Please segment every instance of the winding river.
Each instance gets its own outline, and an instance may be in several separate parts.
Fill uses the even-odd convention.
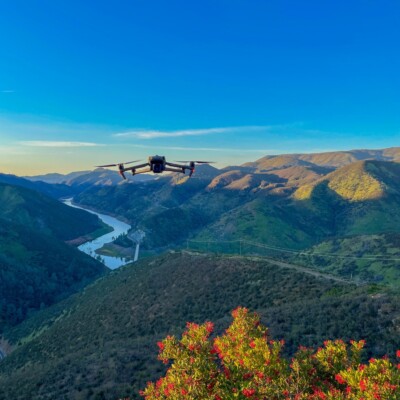
[[[104,244],[112,242],[114,237],[115,238],[122,234],[126,234],[132,226],[115,218],[105,214],[98,213],[83,207],[78,206],[72,203],[72,199],[68,199],[63,202],[69,206],[87,211],[88,212],[96,215],[105,223],[113,228],[113,231],[97,238],[93,241],[87,242],[79,246],[78,249],[95,258],[99,257],[95,252],[96,250],[101,248]],[[127,259],[119,257],[114,257],[101,255],[101,260],[108,268],[113,269],[121,267],[129,262]]]

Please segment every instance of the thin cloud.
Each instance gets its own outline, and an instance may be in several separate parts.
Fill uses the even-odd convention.
[[[68,148],[85,147],[89,147],[104,146],[101,144],[89,142],[85,142],[65,141],[22,141],[18,143],[24,146],[35,147],[39,147],[62,148]]]
[[[153,146],[137,144],[134,144],[133,147],[148,149],[165,150],[187,151],[191,151],[224,152],[228,152],[251,153],[270,153],[277,152],[277,150],[269,149],[251,149],[231,148],[227,148],[223,147],[219,148],[201,147],[190,147],[168,146]]]
[[[15,91],[13,90],[1,90],[1,93],[15,93]]]
[[[172,137],[198,136],[214,134],[232,133],[254,131],[260,131],[268,129],[268,127],[262,126],[242,126],[238,127],[221,127],[215,128],[195,129],[177,130],[171,131],[149,130],[137,129],[130,131],[121,133],[117,133],[112,136],[118,137],[129,138],[129,137],[141,139],[150,139]]]

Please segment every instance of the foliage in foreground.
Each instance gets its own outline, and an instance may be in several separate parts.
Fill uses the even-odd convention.
[[[224,334],[213,339],[209,338],[213,330],[213,325],[210,321],[200,325],[189,322],[181,340],[169,336],[158,344],[160,350],[159,359],[166,364],[172,362],[165,376],[155,383],[149,382],[146,389],[140,393],[146,400],[167,399],[200,399],[204,400],[251,399],[292,399],[296,400],[317,399],[336,400],[347,399],[380,400],[391,400],[400,399],[400,364],[394,364],[386,357],[379,359],[370,359],[368,363],[361,364],[360,355],[364,346],[365,341],[351,341],[349,345],[340,340],[327,341],[317,351],[301,346],[289,364],[280,354],[285,342],[268,340],[267,330],[260,322],[259,316],[240,307],[232,312],[234,320]],[[400,349],[396,356],[400,357]]]

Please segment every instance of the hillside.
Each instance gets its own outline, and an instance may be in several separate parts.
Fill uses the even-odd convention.
[[[358,150],[342,151],[318,153],[300,154],[293,154],[270,156],[266,156],[254,162],[244,164],[244,166],[255,168],[257,170],[270,170],[293,166],[311,166],[311,165],[323,167],[336,168],[342,167],[358,161],[365,160],[392,161],[400,161],[400,147],[394,147],[378,150]]]
[[[144,387],[147,381],[159,377],[163,369],[156,359],[157,351],[156,341],[170,334],[181,334],[186,321],[203,322],[211,319],[216,322],[217,332],[221,332],[230,322],[229,311],[238,305],[246,306],[259,312],[274,338],[285,338],[288,355],[295,351],[299,343],[316,346],[326,338],[367,339],[367,355],[393,354],[400,344],[397,332],[400,314],[398,297],[371,287],[356,287],[292,269],[253,259],[204,256],[177,253],[141,261],[135,265],[124,267],[99,280],[84,291],[49,309],[42,312],[6,333],[6,338],[17,348],[0,365],[0,398],[29,399],[113,399],[128,395],[138,398],[138,390]]]
[[[94,215],[87,212],[69,207],[56,200],[36,191],[13,185],[4,184],[0,183],[0,217],[23,225],[30,228],[39,230],[41,232],[51,234],[62,240],[70,240],[85,235],[103,227],[101,221]]]
[[[294,199],[298,200],[299,204],[303,203],[303,207],[308,207],[317,213],[322,211],[327,213],[331,210],[331,221],[334,226],[334,234],[338,236],[372,234],[390,232],[400,232],[400,215],[399,211],[400,191],[400,164],[396,163],[377,161],[361,161],[342,168],[311,184],[300,187],[294,194]]]
[[[5,328],[15,325],[37,310],[45,308],[57,301],[75,292],[96,278],[107,272],[107,268],[102,264],[78,250],[67,245],[53,236],[25,226],[0,218],[0,335]]]
[[[399,232],[400,226],[399,197],[400,185],[400,168],[398,163],[371,160],[353,163],[331,172],[326,167],[308,166],[295,166],[263,172],[251,173],[244,169],[216,170],[214,176],[205,176],[192,179],[168,177],[150,182],[104,188],[91,187],[75,198],[77,202],[103,211],[117,214],[129,219],[134,226],[145,231],[147,235],[144,245],[150,251],[183,244],[186,239],[195,238],[201,240],[230,240],[243,239],[262,242],[266,244],[295,249],[304,249],[332,237],[343,237],[351,235],[364,235],[389,232]]]
[[[321,269],[349,279],[381,283],[399,288],[400,286],[400,233],[385,233],[387,234],[367,235],[363,235],[332,239],[324,241],[310,248],[300,256],[296,255],[291,256],[289,259],[296,263]]]
[[[63,242],[81,236],[94,237],[109,229],[94,215],[67,206],[39,192],[18,186],[0,184],[0,332],[9,325],[14,325],[24,319],[31,312],[45,307],[70,294],[107,271],[103,265]]]

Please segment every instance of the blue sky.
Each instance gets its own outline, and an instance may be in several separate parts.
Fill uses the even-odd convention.
[[[237,164],[256,159],[267,154],[340,150],[355,148],[379,148],[399,145],[400,133],[400,5],[398,1],[323,1],[250,0],[156,1],[152,0],[112,1],[41,0],[41,2],[15,0],[0,2],[0,171],[29,174],[90,169],[93,165],[142,158],[152,154],[163,154],[173,159],[220,159],[220,165]]]

